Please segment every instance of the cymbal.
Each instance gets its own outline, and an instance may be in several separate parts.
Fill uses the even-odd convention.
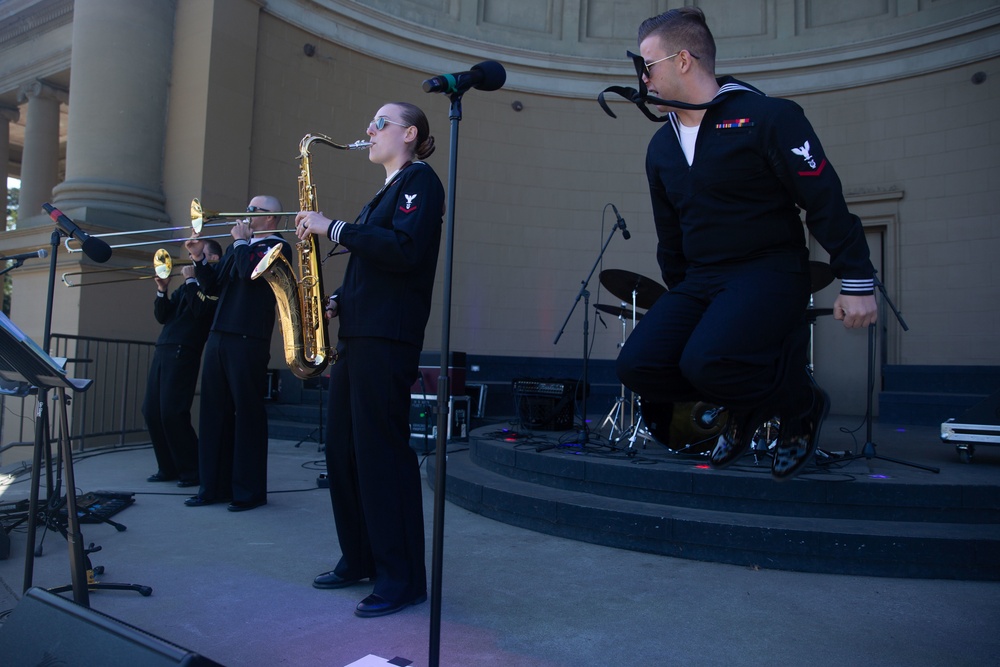
[[[647,309],[651,308],[659,297],[666,293],[667,289],[656,281],[626,270],[614,269],[608,269],[600,272],[600,281],[613,295],[626,302],[632,303],[634,289],[635,293],[635,304],[638,308]]]
[[[834,277],[830,268],[829,264],[816,261],[810,261],[810,285],[811,293],[816,293],[823,289],[832,283]]]
[[[617,317],[622,317],[626,319],[632,319],[632,309],[624,306],[614,306],[602,304],[595,304],[595,309],[611,314]],[[635,316],[636,321],[642,318],[643,314],[641,313],[636,313]]]

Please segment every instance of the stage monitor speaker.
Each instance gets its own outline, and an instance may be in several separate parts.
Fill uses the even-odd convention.
[[[76,667],[158,667],[162,666],[221,667],[219,663],[189,651],[111,617],[36,587],[29,589],[0,628],[0,662],[11,665],[72,665]]]

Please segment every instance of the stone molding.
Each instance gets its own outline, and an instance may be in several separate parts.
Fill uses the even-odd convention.
[[[622,58],[592,57],[514,47],[482,39],[483,1],[439,0],[419,3],[429,18],[420,23],[400,17],[415,17],[414,11],[391,14],[362,3],[343,0],[269,0],[263,10],[313,35],[373,57],[396,62],[428,75],[465,70],[480,60],[496,59],[509,71],[505,89],[587,99],[609,85],[635,85],[635,74],[623,51],[634,46],[630,40],[593,39],[583,34],[568,35],[569,29],[551,28],[560,35],[550,37],[556,47],[562,39],[574,39],[576,45],[593,40],[593,53],[607,52],[609,43],[621,44]],[[915,76],[1000,55],[1000,5],[960,14],[961,8],[981,6],[975,3],[957,3],[954,17],[927,25],[868,38],[843,27],[843,39],[850,43],[792,52],[722,59],[717,62],[718,73],[731,74],[763,86],[768,94],[787,95],[837,90]],[[801,34],[824,29],[806,24],[801,17],[809,6],[800,1],[793,6],[795,18],[778,17],[795,24],[791,35],[801,43]],[[737,48],[751,53],[751,39],[743,38],[732,41]],[[407,8],[418,3],[398,1],[373,3]],[[778,5],[762,0],[767,12],[779,13]],[[781,44],[784,36],[762,35],[768,42]],[[549,0],[549,10],[554,12],[566,3]],[[461,10],[474,5],[477,11],[473,19]],[[897,0],[891,4],[897,13],[907,4]],[[538,43],[545,44],[543,33]]]
[[[15,44],[37,37],[38,32],[51,30],[55,26],[71,23],[74,5],[73,0],[8,0],[0,13],[0,51]],[[8,22],[13,16],[17,19]]]

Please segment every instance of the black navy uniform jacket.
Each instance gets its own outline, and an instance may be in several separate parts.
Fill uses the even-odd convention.
[[[843,198],[842,186],[802,108],[790,100],[768,97],[753,88],[730,77],[722,77],[717,102],[707,108],[697,136],[693,164],[688,165],[679,141],[679,121],[675,113],[651,139],[647,152],[646,166],[658,239],[657,256],[664,281],[671,290],[683,280],[689,268],[743,266],[799,271],[808,271],[808,259],[799,211],[804,208],[808,230],[830,254],[832,274],[842,279],[842,294],[872,294],[874,273],[860,220],[849,212]]]
[[[213,297],[207,296],[200,288],[196,280],[192,278],[176,289],[169,298],[157,295],[154,304],[154,317],[163,326],[156,343],[157,346],[170,345],[181,345],[195,349],[200,353],[208,334],[216,301]]]
[[[195,263],[196,277],[207,293],[217,295],[219,299],[211,331],[233,334],[270,342],[275,320],[275,298],[271,287],[265,279],[251,280],[252,271],[270,248],[279,243],[283,245],[282,254],[292,262],[290,245],[277,233],[252,242],[238,240],[231,244],[220,261],[214,268],[206,262]]]
[[[342,286],[335,291],[339,317],[339,337],[376,337],[412,343],[420,350],[429,314],[440,241],[444,203],[444,189],[436,174],[427,164],[418,161],[403,167],[393,180],[361,212],[353,225],[335,221],[331,228],[330,237],[351,251]]]

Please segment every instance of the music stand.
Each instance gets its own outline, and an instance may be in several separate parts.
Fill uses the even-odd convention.
[[[83,540],[79,525],[75,494],[75,486],[66,405],[66,388],[78,392],[87,391],[93,380],[69,378],[59,364],[11,322],[7,316],[0,311],[0,378],[8,381],[23,382],[41,389],[40,397],[49,389],[56,389],[58,396],[60,424],[59,444],[63,457],[68,491],[67,498],[67,541],[69,546],[72,587],[75,602],[83,606],[89,606],[89,595],[83,548]],[[32,468],[28,524],[28,543],[26,551],[26,563],[33,559],[35,524],[38,507],[38,492],[40,480],[41,453],[37,437]],[[36,431],[44,427],[36,421]],[[26,573],[31,570],[26,566]]]

